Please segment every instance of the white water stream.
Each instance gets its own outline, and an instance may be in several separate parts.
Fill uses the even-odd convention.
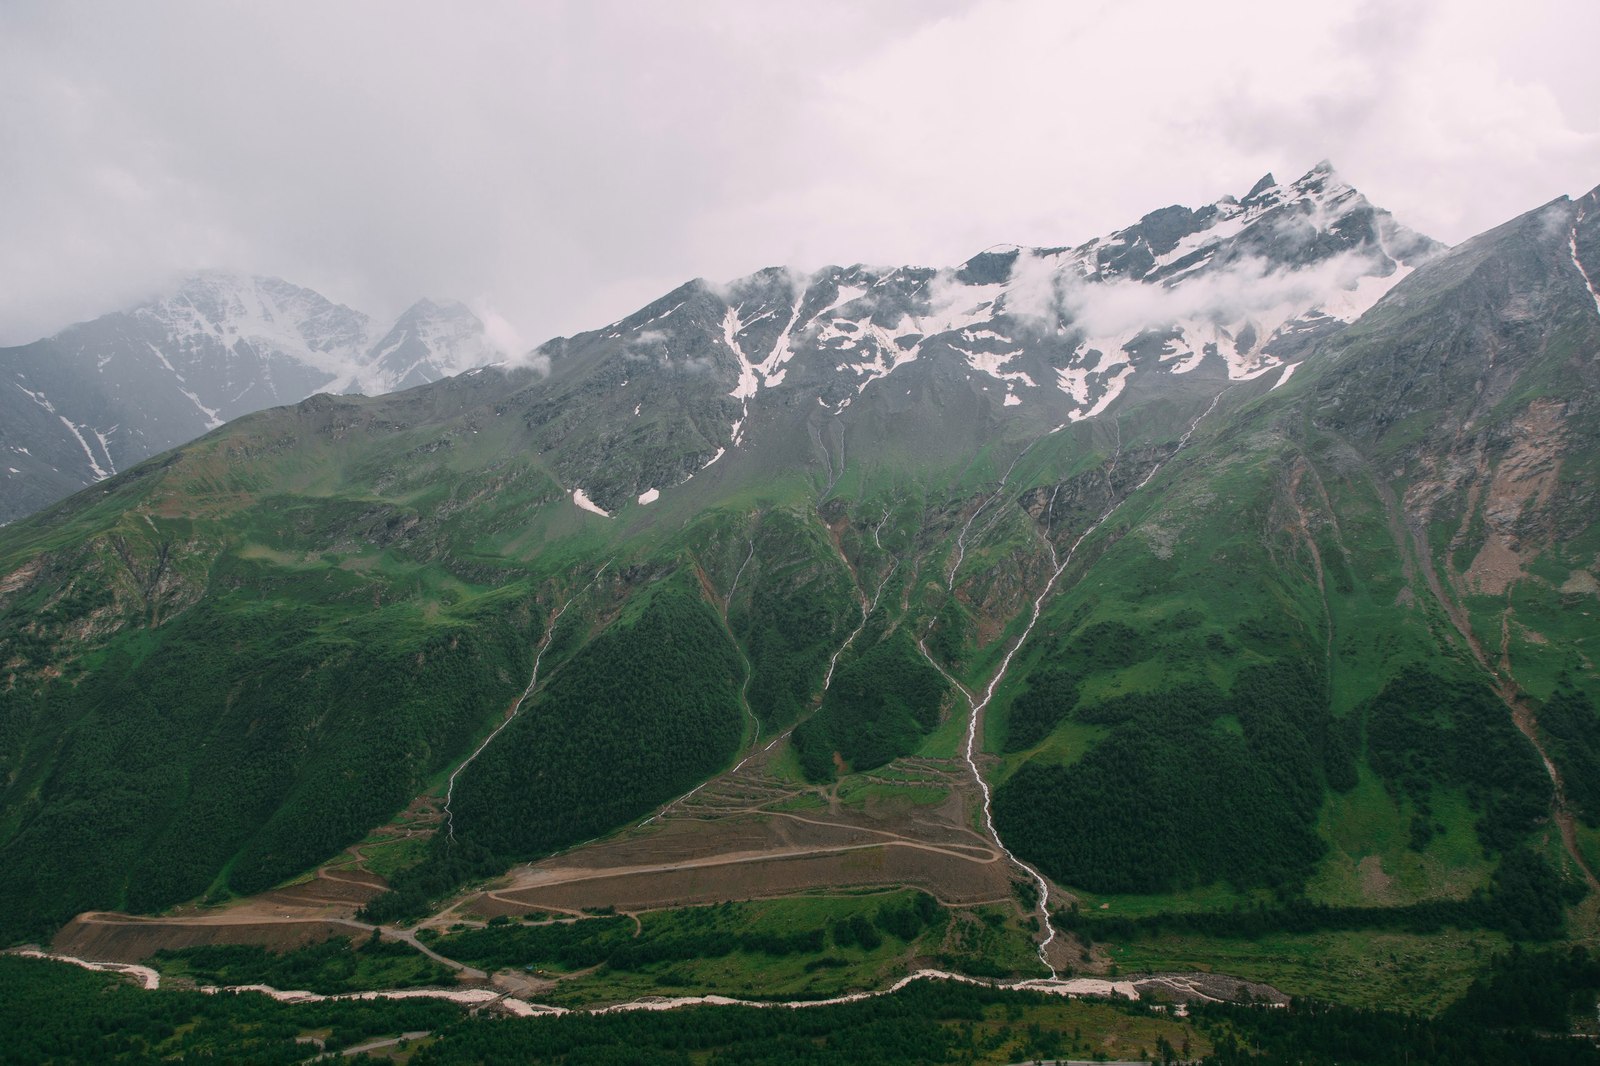
[[[964,757],[982,793],[984,825],[999,848],[1014,864],[1032,877],[1038,889],[1038,904],[1045,935],[1038,948],[1039,957],[1054,981],[1058,972],[1048,958],[1048,948],[1057,936],[1049,915],[1049,885],[1037,869],[1021,860],[1004,844],[993,822],[991,791],[975,760],[977,737],[984,711],[992,699],[1018,650],[1024,645],[1040,618],[1043,604],[1072,560],[1078,547],[1113,515],[1124,501],[1146,486],[1168,461],[1182,451],[1201,422],[1212,413],[1227,389],[1215,396],[1206,410],[1195,418],[1167,458],[1156,463],[1132,491],[1120,499],[1115,499],[1104,513],[1071,543],[1064,558],[1058,558],[1053,544],[1046,538],[1053,565],[1051,576],[1033,603],[1031,617],[1023,632],[1006,653],[980,699],[972,704],[964,752]],[[1115,468],[1118,456],[1113,456],[1111,469]],[[1006,483],[1002,480],[997,496]]]
[[[93,962],[75,957],[55,954],[32,949],[22,949],[13,953],[23,957],[44,959],[73,964],[92,971],[113,972],[132,977],[138,980],[144,989],[153,990],[159,988],[160,976],[157,971],[149,967],[134,964]]]
[[[1036,439],[1023,448],[1012,461],[993,493],[988,496],[984,500],[967,520],[957,537],[956,554],[947,575],[947,588],[952,589],[956,573],[964,558],[966,538],[974,521],[1002,494],[1009,479],[1018,464],[1039,441]]]
[[[750,1007],[799,1009],[847,1004],[894,994],[916,981],[942,980],[998,989],[1034,991],[1063,996],[1119,996],[1136,1001],[1141,998],[1134,982],[1080,978],[1000,982],[926,968],[903,977],[886,988],[821,999],[761,1001],[714,995],[671,997],[650,996],[594,1009],[589,1013],[602,1014],[649,1010],[666,1010],[699,1005],[733,1005]],[[493,1004],[519,1017],[573,1014],[575,1009],[532,1002],[489,987],[447,988],[424,988],[364,991],[326,995],[303,990],[284,990],[265,985],[252,984],[232,986],[200,986],[198,990],[208,994],[256,992],[285,1003],[421,999],[441,999],[472,1008]],[[159,988],[160,974],[147,967],[118,963],[101,963],[30,949],[15,954],[76,965],[90,970],[116,972],[139,978],[146,991]]]
[[[730,606],[739,581],[745,569],[753,556],[754,548],[753,538],[749,543],[749,549],[746,557],[736,572],[725,599],[725,605]]]
[[[888,571],[878,585],[870,601],[863,596],[861,600],[862,612],[860,622],[831,657],[822,688],[824,693],[829,688],[836,665],[843,652],[848,649],[863,630],[877,607],[883,590],[894,575],[900,560],[896,558]],[[880,522],[874,529],[875,544],[882,549],[879,533],[889,515],[886,510]]]

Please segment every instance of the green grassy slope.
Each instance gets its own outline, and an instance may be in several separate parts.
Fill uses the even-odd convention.
[[[0,939],[33,934],[85,908],[155,909],[198,896],[260,890],[330,857],[449,776],[525,691],[541,644],[540,684],[514,721],[458,778],[451,829],[471,861],[438,860],[433,885],[615,830],[732,762],[741,742],[794,725],[799,762],[812,778],[868,769],[912,750],[955,752],[966,706],[928,657],[969,689],[984,688],[1023,632],[1057,562],[1067,565],[989,706],[982,747],[992,755],[996,822],[1010,845],[1060,883],[1120,912],[1158,913],[1246,905],[1358,909],[1471,904],[1451,918],[1548,935],[1579,872],[1550,821],[1550,784],[1510,709],[1549,750],[1593,849],[1600,803],[1586,782],[1600,750],[1594,630],[1599,322],[1558,231],[1538,212],[1427,265],[1278,389],[1195,374],[1093,421],[1017,438],[984,421],[944,431],[949,411],[918,395],[882,408],[870,388],[845,417],[769,412],[770,432],[646,506],[624,501],[610,520],[577,509],[555,467],[605,468],[578,448],[585,395],[620,403],[595,359],[545,379],[483,372],[379,400],[322,398],[244,419],[0,533]],[[701,413],[677,381],[671,418],[639,431],[661,449]],[[698,446],[691,440],[661,460],[675,471]]]

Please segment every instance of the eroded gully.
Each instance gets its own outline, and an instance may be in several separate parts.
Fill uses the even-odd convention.
[[[504,719],[456,769],[450,776],[443,806],[443,814],[449,840],[454,841],[452,804],[454,787],[459,776],[496,738],[517,716],[523,705],[533,693],[537,685],[542,657],[552,641],[558,621],[569,606],[595,583],[610,564],[610,559],[600,568],[585,586],[562,603],[549,618],[543,638],[537,650],[529,682]]]

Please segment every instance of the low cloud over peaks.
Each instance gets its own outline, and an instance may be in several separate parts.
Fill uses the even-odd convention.
[[[1305,267],[1286,268],[1261,258],[1247,257],[1168,286],[1121,279],[1100,283],[1078,279],[1064,281],[1059,302],[1074,322],[1091,335],[1116,335],[1169,326],[1180,321],[1204,321],[1221,325],[1266,319],[1278,323],[1354,289],[1362,277],[1391,272],[1394,266],[1376,249],[1346,252]]]

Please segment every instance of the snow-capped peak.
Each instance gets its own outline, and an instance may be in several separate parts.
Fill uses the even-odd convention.
[[[269,348],[335,375],[354,369],[370,342],[371,321],[366,315],[332,302],[317,293],[273,277],[248,276],[208,270],[189,277],[176,292],[133,309],[134,318],[164,327],[177,339],[193,334],[214,338],[228,349],[241,342]]]
[[[1172,374],[1188,374],[1212,358],[1229,379],[1245,381],[1287,364],[1314,338],[1357,318],[1441,245],[1400,225],[1348,183],[1324,160],[1293,182],[1281,183],[1268,173],[1241,198],[1227,196],[1198,209],[1175,206],[1152,212],[1131,226],[1070,249],[1031,249],[1009,244],[991,246],[954,270],[827,268],[808,277],[769,270],[723,287],[728,299],[720,333],[739,366],[731,394],[741,405],[730,439],[736,445],[747,432],[752,402],[761,391],[784,385],[796,354],[807,348],[829,363],[838,384],[824,386],[823,407],[841,411],[869,386],[929,352],[948,351],[961,358],[977,389],[1001,397],[1004,407],[1023,406],[1030,391],[1054,383],[1074,408],[1070,418],[1091,417],[1107,409],[1140,367]],[[1066,347],[1057,355],[1040,355],[1039,337],[1059,337]]]
[[[363,392],[384,392],[413,387],[494,362],[499,353],[487,339],[482,321],[461,302],[422,299],[402,314],[388,333],[372,346],[351,385]]]

